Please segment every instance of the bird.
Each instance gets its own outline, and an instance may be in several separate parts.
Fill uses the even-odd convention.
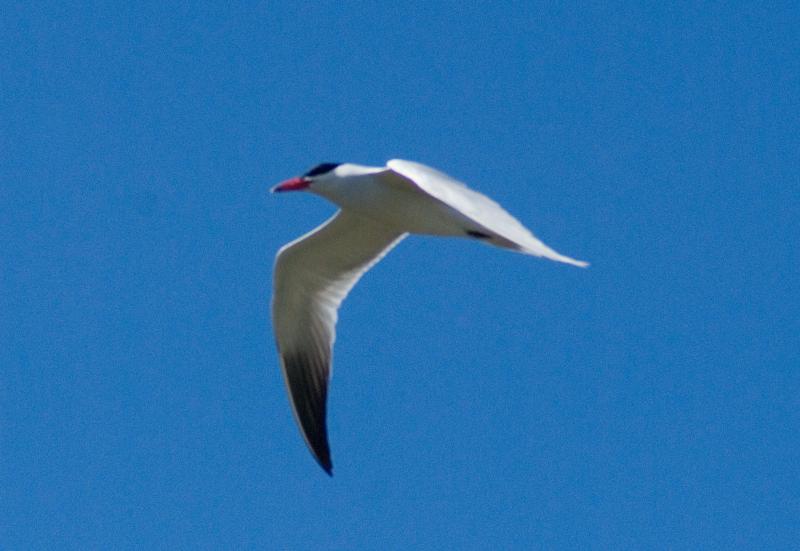
[[[272,193],[309,192],[325,198],[340,208],[333,216],[317,228],[283,246],[277,254],[273,271],[272,323],[284,380],[295,419],[310,451],[323,470],[332,477],[333,469],[327,431],[327,399],[338,310],[350,290],[367,271],[409,234],[460,237],[509,250],[585,268],[589,263],[560,254],[542,242],[496,202],[444,173],[420,163],[395,158],[381,168],[348,163],[321,162],[300,176],[285,180],[272,188]]]

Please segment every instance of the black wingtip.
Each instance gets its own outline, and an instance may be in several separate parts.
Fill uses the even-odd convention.
[[[326,426],[327,394],[327,370],[324,362],[313,356],[300,353],[284,356],[285,373],[295,414],[302,433],[310,451],[317,462],[328,475],[332,477],[332,464]]]
[[[311,447],[312,454],[319,465],[329,476],[333,477],[333,468],[330,451],[327,439],[327,430],[321,434],[322,438],[314,443]]]
[[[322,469],[330,476],[333,476],[332,471],[332,463],[330,450],[328,442],[327,433],[323,419],[320,431],[312,432],[307,432],[309,447],[313,456]]]
[[[312,449],[314,457],[320,466],[329,476],[333,477],[333,467],[329,449],[327,446],[327,440],[324,447],[319,449]]]
[[[470,236],[471,237],[484,240],[487,239],[491,239],[492,236],[486,233],[478,231],[472,230],[466,230],[466,234]]]

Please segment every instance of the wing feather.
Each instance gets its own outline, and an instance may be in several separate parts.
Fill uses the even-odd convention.
[[[503,246],[508,245],[522,252],[581,267],[586,267],[588,263],[570,258],[557,252],[543,243],[496,202],[484,195],[469,188],[464,184],[437,170],[422,164],[405,160],[395,159],[387,162],[387,167],[429,195],[459,212],[500,239],[489,242]]]
[[[348,293],[366,271],[383,257],[404,235],[373,220],[345,211],[339,211],[320,227],[283,247],[277,255],[274,270],[274,287],[272,303],[273,325],[285,381],[295,417],[305,440],[318,462],[329,475],[332,471],[332,466],[326,428],[326,405],[338,308]]]

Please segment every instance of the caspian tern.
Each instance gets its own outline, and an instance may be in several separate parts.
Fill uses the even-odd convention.
[[[332,476],[332,465],[326,426],[326,404],[338,307],[362,275],[409,233],[469,238],[510,250],[582,267],[588,264],[560,254],[543,243],[494,201],[433,168],[412,161],[390,160],[385,167],[370,167],[354,164],[322,163],[300,176],[285,181],[272,188],[273,192],[306,191],[322,196],[340,207],[336,214],[316,229],[282,247],[276,256],[272,305],[273,325],[283,373],[294,415],[307,445],[322,468]]]

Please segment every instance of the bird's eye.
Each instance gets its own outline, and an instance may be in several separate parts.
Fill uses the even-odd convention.
[[[303,175],[307,177],[312,177],[321,175],[331,171],[337,167],[342,163],[322,163],[317,165]]]

